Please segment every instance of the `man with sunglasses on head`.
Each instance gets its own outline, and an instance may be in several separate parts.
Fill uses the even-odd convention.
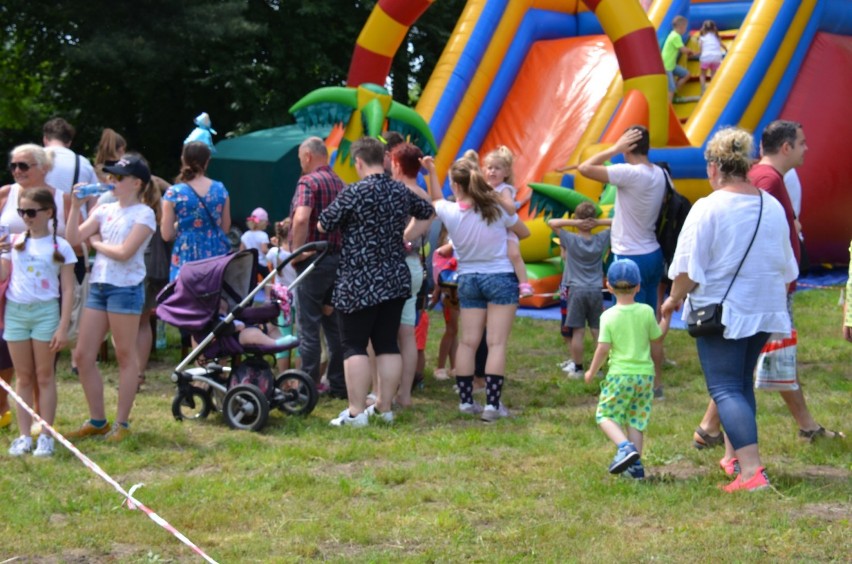
[[[50,149],[54,156],[54,164],[53,168],[46,177],[47,184],[63,192],[70,193],[73,186],[80,182],[89,184],[98,182],[94,169],[88,159],[77,154],[70,148],[75,134],[75,130],[72,125],[62,118],[56,117],[46,122],[43,127],[43,146]]]

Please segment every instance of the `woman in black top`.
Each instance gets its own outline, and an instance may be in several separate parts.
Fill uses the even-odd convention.
[[[385,176],[383,164],[384,152],[382,144],[377,139],[363,138],[352,145],[351,152],[360,180],[344,189],[333,203],[319,215],[318,227],[321,231],[342,230],[343,242],[332,302],[341,317],[341,337],[349,402],[349,408],[332,421],[332,425],[365,426],[369,415],[380,415],[386,421],[392,421],[391,403],[401,380],[402,363],[397,341],[397,336],[403,304],[410,293],[410,273],[405,261],[403,234],[410,217],[422,220],[429,220],[434,214],[430,203],[416,195],[403,184]],[[370,365],[366,347],[371,342],[376,355],[380,390],[378,404],[365,411],[367,395],[371,386]]]

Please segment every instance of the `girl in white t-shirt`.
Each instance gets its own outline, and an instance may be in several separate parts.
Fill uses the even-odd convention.
[[[53,194],[46,188],[33,188],[22,193],[17,203],[17,212],[25,224],[26,231],[16,236],[11,246],[4,238],[0,244],[3,253],[0,262],[0,281],[11,277],[6,294],[7,301],[4,319],[4,333],[17,377],[16,393],[32,408],[34,387],[38,385],[38,413],[49,425],[53,425],[57,401],[54,362],[55,356],[67,343],[73,298],[75,253],[67,241],[57,235],[57,209]],[[14,440],[9,450],[11,456],[20,456],[33,450],[31,431],[31,415],[19,405],[17,411],[21,436]],[[44,427],[32,454],[41,457],[53,456],[55,442]],[[60,285],[62,299],[60,305]]]
[[[79,371],[79,378],[88,403],[90,418],[77,430],[65,434],[74,439],[105,435],[108,442],[119,442],[130,434],[129,416],[138,387],[139,367],[138,350],[136,344],[140,318],[145,299],[144,284],[146,273],[144,253],[157,225],[154,211],[155,189],[147,163],[138,155],[126,155],[114,165],[105,166],[103,170],[109,175],[117,202],[99,205],[84,222],[79,223],[81,201],[74,195],[66,233],[69,242],[75,245],[88,240],[96,253],[90,277],[90,292],[81,317],[78,340],[73,355]],[[102,379],[96,363],[97,351],[109,330],[112,334],[119,370],[118,404],[115,423],[110,430],[105,414]]]
[[[502,404],[501,399],[505,370],[506,346],[518,305],[517,278],[506,251],[509,229],[521,239],[530,235],[529,228],[514,214],[509,216],[501,206],[498,195],[487,183],[478,166],[465,159],[455,161],[450,170],[451,187],[457,202],[445,201],[438,183],[430,183],[430,192],[437,215],[446,228],[458,254],[458,294],[461,308],[460,317],[462,333],[456,356],[456,378],[460,399],[459,411],[468,414],[481,414],[482,420],[490,422],[508,416],[508,412]],[[487,404],[483,410],[473,402],[473,390],[475,354],[486,328],[488,349],[485,371]],[[422,164],[431,172],[434,168],[432,157],[425,157]]]
[[[288,242],[288,238],[291,222],[289,218],[285,219],[275,224],[275,231],[277,246],[270,248],[265,257],[270,272],[274,270],[290,256],[291,252]],[[297,276],[296,272],[292,264],[288,264],[275,276],[275,284],[272,288],[273,291],[283,292],[282,288],[289,288]],[[294,324],[296,317],[296,302],[291,300],[289,319],[285,317],[284,312],[279,314],[278,325],[282,336],[294,336]],[[298,360],[298,347],[281,353],[276,353],[277,366],[280,373],[291,368],[291,351],[295,355],[294,366]],[[295,299],[294,292],[291,297]]]
[[[240,250],[255,249],[258,251],[258,256],[259,264],[262,269],[266,269],[267,265],[267,260],[266,256],[269,250],[269,239],[268,235],[265,231],[268,225],[268,213],[261,207],[255,209],[246,221],[249,230],[242,234],[241,241]]]
[[[699,55],[700,71],[699,76],[702,95],[706,88],[706,81],[712,78],[719,67],[723,58],[724,54],[728,49],[723,45],[715,22],[711,20],[705,20],[701,26],[699,38],[700,53]]]
[[[483,170],[487,183],[500,195],[500,202],[507,214],[512,215],[529,200],[529,196],[523,201],[516,201],[517,190],[513,185],[513,164],[514,156],[506,146],[500,146],[485,157]],[[533,290],[528,281],[525,264],[520,253],[519,241],[517,235],[510,231],[508,235],[507,253],[519,282],[519,293],[521,297],[529,297],[533,295]]]

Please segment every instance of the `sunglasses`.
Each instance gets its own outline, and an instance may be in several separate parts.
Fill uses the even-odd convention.
[[[45,211],[49,208],[30,208],[24,209],[19,207],[17,210],[18,215],[22,218],[26,217],[31,218],[35,218],[38,212]]]
[[[27,172],[31,168],[36,166],[35,162],[32,164],[24,162],[9,162],[9,170],[13,172],[16,168],[23,172]]]
[[[115,180],[115,182],[120,182],[127,176],[121,174],[109,173],[109,176]]]

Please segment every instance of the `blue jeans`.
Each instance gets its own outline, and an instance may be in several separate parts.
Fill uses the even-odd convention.
[[[756,405],[753,384],[753,375],[759,355],[769,336],[765,331],[749,337],[733,340],[726,339],[722,336],[700,337],[696,339],[698,354],[705,377],[708,392],[717,405],[723,427],[735,450],[757,443]]]
[[[632,259],[639,267],[641,279],[639,292],[635,296],[636,302],[647,304],[656,312],[657,302],[657,293],[658,287],[663,275],[664,265],[663,255],[661,249],[657,250],[647,254],[641,255],[614,255],[614,259]]]

